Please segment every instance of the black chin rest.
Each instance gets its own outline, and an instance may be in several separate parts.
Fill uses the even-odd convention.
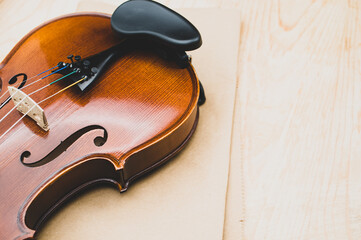
[[[111,25],[114,31],[121,36],[132,39],[145,39],[155,41],[161,44],[166,45],[177,50],[184,51],[193,50],[200,47],[202,43],[201,37],[198,31],[187,19],[170,9],[156,2],[148,0],[132,0],[122,4],[116,9],[111,18]]]

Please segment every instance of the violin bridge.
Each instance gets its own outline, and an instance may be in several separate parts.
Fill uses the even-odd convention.
[[[20,90],[14,87],[8,87],[9,92],[17,110],[23,114],[28,116],[34,120],[44,131],[48,131],[49,129],[48,123],[43,109],[32,99],[26,94]]]

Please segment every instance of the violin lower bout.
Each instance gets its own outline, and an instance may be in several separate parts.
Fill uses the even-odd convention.
[[[31,197],[21,212],[18,224],[22,230],[21,232],[14,232],[17,236],[8,239],[32,239],[36,231],[53,212],[59,208],[62,204],[81,191],[90,186],[99,183],[110,183],[116,186],[120,192],[126,191],[130,183],[137,179],[137,178],[170,160],[173,156],[183,149],[195,131],[198,121],[198,108],[195,108],[193,112],[187,120],[177,129],[171,134],[155,141],[146,146],[142,149],[130,155],[123,160],[123,166],[119,165],[119,162],[110,157],[93,155],[81,160],[65,168],[52,178]]]

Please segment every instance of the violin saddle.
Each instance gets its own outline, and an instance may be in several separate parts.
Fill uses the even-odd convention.
[[[179,14],[168,8],[156,2],[145,0],[132,0],[124,3],[117,8],[111,18],[111,25],[114,31],[121,36],[127,38],[152,40],[177,50],[184,51],[193,50],[200,47],[202,43],[201,37],[198,31],[189,21]]]

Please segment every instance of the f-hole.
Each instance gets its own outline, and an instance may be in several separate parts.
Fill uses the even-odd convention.
[[[22,73],[18,73],[20,74],[15,75],[8,81],[9,85],[12,85],[16,83],[22,78],[20,85],[19,84],[18,89],[21,89],[26,83],[27,79],[28,79],[26,74]],[[2,109],[11,99],[10,95],[5,101],[0,104],[0,109]],[[2,88],[2,85],[1,86]]]
[[[28,167],[39,167],[44,165],[54,160],[64,152],[81,137],[86,134],[92,131],[100,131],[98,135],[93,139],[93,143],[96,147],[100,147],[104,145],[108,138],[108,134],[105,128],[101,126],[97,125],[91,125],[78,130],[69,136],[64,140],[44,157],[42,159],[33,161],[29,159],[31,156],[31,152],[27,150],[22,153],[20,157],[20,160],[22,164]]]

